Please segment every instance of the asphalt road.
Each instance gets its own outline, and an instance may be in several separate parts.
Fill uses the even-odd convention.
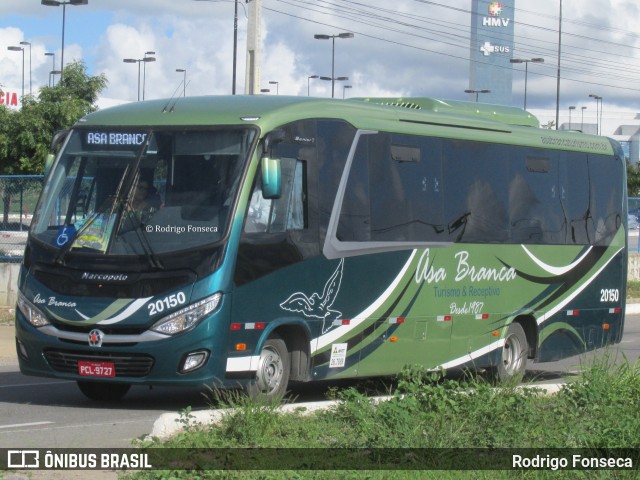
[[[195,410],[208,408],[213,403],[197,389],[163,388],[134,387],[119,403],[96,403],[85,398],[74,382],[23,376],[14,362],[0,364],[0,448],[71,448],[78,447],[113,448],[130,446],[133,439],[149,433],[155,420],[164,412],[178,412],[189,405]],[[621,343],[606,350],[602,350],[556,362],[541,364],[530,364],[526,378],[542,383],[557,383],[576,374],[582,366],[589,365],[593,358],[606,355],[621,362],[623,355],[633,363],[640,355],[640,315],[627,315],[624,335]],[[308,385],[294,392],[301,401],[323,400],[323,386]]]

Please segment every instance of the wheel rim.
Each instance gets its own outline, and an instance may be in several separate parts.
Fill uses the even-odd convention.
[[[282,382],[284,374],[284,367],[282,359],[276,350],[268,346],[262,349],[260,357],[257,374],[257,385],[261,391],[267,394],[271,394],[276,391],[277,391]]]
[[[503,349],[502,358],[504,368],[506,373],[511,376],[517,373],[521,369],[523,362],[522,344],[516,335],[509,335],[506,339]]]

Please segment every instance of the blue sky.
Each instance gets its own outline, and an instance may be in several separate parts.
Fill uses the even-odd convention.
[[[394,0],[393,5],[383,0],[263,0],[261,86],[274,88],[268,82],[277,80],[279,94],[306,95],[308,84],[312,95],[330,96],[330,82],[308,79],[310,75],[330,76],[330,43],[313,40],[314,33],[334,34],[343,31],[357,32],[353,39],[336,41],[336,76],[349,76],[349,91],[337,86],[336,96],[348,95],[359,96],[430,96],[438,98],[467,99],[462,90],[469,87],[469,33],[471,0]],[[87,6],[66,6],[65,60],[80,59],[86,62],[90,74],[105,73],[110,83],[103,96],[125,101],[137,99],[137,66],[121,62],[124,57],[142,58],[145,51],[156,51],[157,62],[147,64],[146,89],[149,98],[169,97],[179,88],[183,77],[175,69],[187,68],[187,95],[231,93],[233,1],[153,0],[90,0]],[[640,111],[640,7],[637,0],[564,0],[562,110],[569,105],[589,105],[586,115],[592,114],[589,93],[602,95],[608,108],[631,108]],[[5,48],[24,40],[32,43],[34,88],[47,84],[52,60],[43,53],[54,50],[59,63],[62,8],[41,6],[40,0],[1,0],[0,13],[0,88],[17,90],[21,83],[21,57]],[[516,0],[516,55],[544,55],[544,64],[528,67],[528,107],[532,108],[555,108],[556,43],[559,0],[540,2]],[[246,18],[241,7],[238,20],[238,57],[237,90],[244,92]],[[524,85],[521,65],[514,69],[513,106],[521,106]],[[443,25],[455,40],[437,32]]]
[[[65,44],[71,44],[75,43],[87,46],[83,59],[89,67],[93,67],[95,54],[90,47],[99,43],[100,36],[114,20],[112,14],[107,11],[78,12],[82,7],[67,6],[66,10],[65,35]],[[52,11],[43,16],[27,15],[15,15],[3,16],[3,24],[19,27],[24,33],[24,37],[33,43],[41,43],[49,47],[48,51],[60,50],[62,27],[62,8],[42,7]]]

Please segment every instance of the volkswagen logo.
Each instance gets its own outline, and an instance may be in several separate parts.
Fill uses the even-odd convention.
[[[94,329],[89,332],[88,341],[89,346],[94,347],[101,347],[104,337],[104,333],[98,329]]]

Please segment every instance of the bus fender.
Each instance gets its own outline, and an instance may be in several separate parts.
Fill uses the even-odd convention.
[[[268,338],[276,335],[284,340],[291,359],[290,363],[291,367],[290,380],[295,381],[305,381],[309,379],[310,357],[310,345],[311,333],[306,321],[300,318],[294,317],[284,317],[275,319],[268,324],[258,341],[254,350],[258,356]]]

